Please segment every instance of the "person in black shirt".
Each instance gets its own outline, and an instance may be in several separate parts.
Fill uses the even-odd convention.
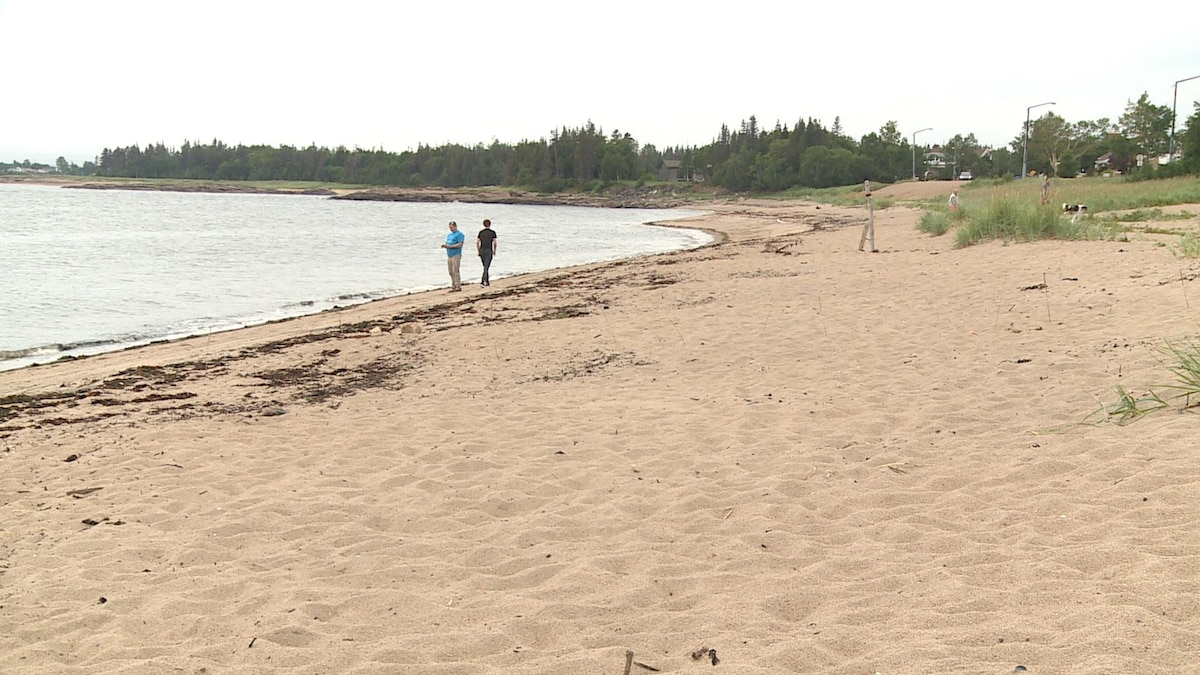
[[[483,221],[483,229],[478,233],[476,244],[477,252],[481,260],[483,268],[481,287],[485,287],[490,286],[489,271],[490,265],[497,250],[497,233],[491,229],[491,222],[488,218]]]

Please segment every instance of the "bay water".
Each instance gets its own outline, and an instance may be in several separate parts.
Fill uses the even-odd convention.
[[[558,206],[344,201],[315,196],[71,189],[42,185],[0,184],[0,370],[187,336],[232,329],[397,295],[449,287],[443,244],[449,221],[455,220],[467,238],[462,271],[464,286],[477,285],[482,269],[473,244],[483,218],[491,219],[500,246],[490,271],[493,280],[524,273],[698,247],[712,240],[702,231],[646,225],[699,214],[683,209],[610,209]]]

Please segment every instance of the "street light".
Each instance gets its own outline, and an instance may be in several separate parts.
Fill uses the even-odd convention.
[[[1030,122],[1030,113],[1033,108],[1049,105],[1055,105],[1055,102],[1046,102],[1027,107],[1027,116],[1024,130],[1023,153],[1023,157],[1021,178],[1025,178],[1028,174],[1027,161],[1027,150]]]
[[[913,140],[912,157],[912,177],[915,181],[917,177],[916,172],[916,163],[915,159],[916,149],[916,138],[917,134],[927,131],[932,130],[932,128],[926,128],[913,132],[912,136]]]
[[[1170,162],[1174,162],[1176,110],[1178,84],[1184,82],[1200,78],[1200,75],[1179,80],[1174,83],[1174,92],[1172,112],[1172,122],[1170,142],[1169,152]]]

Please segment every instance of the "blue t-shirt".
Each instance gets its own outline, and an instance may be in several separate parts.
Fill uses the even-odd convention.
[[[449,232],[445,242],[448,247],[456,244],[462,244],[465,240],[465,236],[462,231]],[[461,246],[457,248],[446,248],[448,258],[449,257],[458,256],[462,254],[462,248]]]

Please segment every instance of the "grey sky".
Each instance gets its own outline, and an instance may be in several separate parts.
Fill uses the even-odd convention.
[[[1116,13],[1095,2],[803,2],[673,3],[617,0],[592,4],[552,2],[466,2],[266,1],[0,0],[0,43],[5,51],[0,76],[0,159],[51,161],[60,154],[79,164],[108,147],[192,141],[361,147],[401,151],[423,144],[512,142],[548,137],[554,128],[594,122],[610,134],[614,128],[657,146],[708,144],[724,122],[734,129],[753,113],[764,128],[813,116],[829,127],[839,115],[845,132],[856,139],[894,119],[905,137],[926,126],[918,141],[929,144],[972,131],[984,144],[1005,144],[1020,132],[1027,106],[1054,100],[1053,111],[1071,121],[1120,116],[1127,102],[1147,92],[1155,104],[1171,106],[1173,81],[1200,74],[1200,43],[1189,28],[1200,24],[1197,3],[1148,3]],[[1179,119],[1186,120],[1200,94],[1200,79],[1179,86]]]

